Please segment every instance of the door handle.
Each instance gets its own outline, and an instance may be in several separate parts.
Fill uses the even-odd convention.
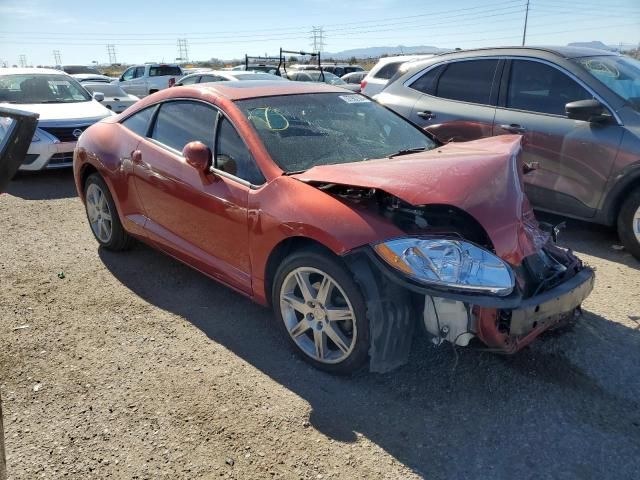
[[[421,118],[428,120],[434,119],[436,116],[435,114],[430,111],[420,111],[415,114]]]
[[[503,124],[499,127],[511,133],[524,133],[526,130],[526,128],[518,124]]]

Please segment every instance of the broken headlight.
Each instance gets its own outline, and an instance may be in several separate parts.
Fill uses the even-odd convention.
[[[513,290],[515,282],[513,272],[508,264],[490,252],[464,240],[446,239],[400,238],[377,244],[373,246],[377,254],[388,264],[420,283],[477,293],[487,293],[503,296],[509,295]]]

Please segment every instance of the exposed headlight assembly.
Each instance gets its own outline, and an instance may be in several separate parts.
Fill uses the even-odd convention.
[[[463,240],[449,239],[400,238],[377,244],[373,246],[377,254],[391,266],[420,283],[446,288],[458,289],[468,293],[486,293],[502,296],[508,295],[513,291],[515,280],[512,270],[508,264],[490,252]]]

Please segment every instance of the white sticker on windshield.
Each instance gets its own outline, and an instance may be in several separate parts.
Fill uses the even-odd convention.
[[[372,101],[365,97],[360,95],[355,94],[353,95],[343,95],[338,97],[340,98],[347,103],[370,103],[368,102]]]
[[[60,86],[70,86],[70,82],[66,80],[52,80],[49,82],[51,85]]]

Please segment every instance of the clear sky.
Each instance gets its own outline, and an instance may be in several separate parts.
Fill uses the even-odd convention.
[[[294,50],[310,48],[310,33],[313,26],[323,27],[326,53],[369,46],[428,45],[447,48],[521,44],[526,0],[453,0],[439,1],[417,0],[271,0],[175,0],[168,2],[160,0],[93,0],[0,0],[0,60],[19,65],[19,56],[24,54],[29,65],[54,65],[53,50],[59,50],[63,64],[107,63],[107,44],[114,44],[118,62],[174,61],[178,54],[177,42],[180,37],[187,40],[189,59],[196,60],[241,58],[245,54],[277,54],[279,46]],[[609,44],[638,44],[640,40],[640,0],[530,0],[527,45],[561,45],[569,42],[599,40]]]

